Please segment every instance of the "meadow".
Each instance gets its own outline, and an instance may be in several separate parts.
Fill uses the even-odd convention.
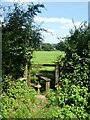
[[[64,52],[60,51],[34,51],[32,61],[33,64],[49,64],[57,62],[57,58],[61,55],[64,56]]]
[[[60,51],[35,51],[33,52],[32,63],[32,68],[31,77],[32,75],[31,80],[32,82],[36,82],[36,76],[35,78],[36,74],[35,76],[36,73],[42,75],[42,76],[50,78],[52,81],[52,86],[51,84],[52,88],[54,83],[55,77],[55,67],[49,66],[40,66],[37,64],[55,64],[55,62],[57,62],[59,57],[61,56],[62,57],[66,56],[65,55],[65,53]],[[40,84],[44,83],[42,82],[44,81],[40,81]]]
[[[32,64],[53,64],[58,61],[58,57],[60,56],[64,57],[65,53],[61,51],[34,51],[33,53]],[[44,67],[40,66],[32,66],[32,69],[37,71],[40,70],[52,71],[56,68],[53,67],[49,67],[43,66]]]

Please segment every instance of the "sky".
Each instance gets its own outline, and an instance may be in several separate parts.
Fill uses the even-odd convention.
[[[34,1],[43,3],[45,7],[45,9],[41,9],[42,13],[38,14],[34,19],[34,21],[38,24],[36,25],[41,25],[41,27],[49,31],[48,33],[46,32],[42,32],[43,37],[44,35],[44,41],[42,42],[49,43],[58,43],[61,39],[62,41],[62,38],[68,35],[69,35],[69,30],[73,28],[73,24],[72,20],[73,20],[75,25],[76,25],[78,28],[81,23],[81,22],[88,21],[88,0],[78,0],[78,1],[76,0],[72,2],[72,0],[63,0],[63,2],[60,0],[52,1],[54,0],[48,0],[48,3],[47,0],[42,0],[44,1],[38,0],[39,1],[34,0],[31,2],[35,2]],[[1,0],[2,3],[7,1],[7,5],[8,3],[9,2],[13,2],[10,0]],[[30,0],[29,1],[30,3]]]
[[[66,37],[64,36],[69,35],[69,30],[74,27],[73,26],[72,18],[74,22],[74,23],[77,27],[79,26],[81,22],[88,21],[88,2],[48,2],[50,3],[45,3],[46,9],[48,10],[43,10],[41,15],[40,13],[36,18],[35,16],[35,21],[39,23],[38,24],[42,23],[42,26],[47,29],[48,29],[48,31],[52,32],[52,34],[48,33],[43,33],[45,37],[44,41],[47,43],[48,42],[53,43],[57,43],[62,39],[56,39],[58,38]]]

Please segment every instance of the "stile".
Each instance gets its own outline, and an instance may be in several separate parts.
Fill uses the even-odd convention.
[[[40,75],[36,74],[36,76],[45,81],[46,83],[45,87],[46,85],[46,90],[47,92],[50,88],[50,81],[52,80],[46,77],[44,77]]]

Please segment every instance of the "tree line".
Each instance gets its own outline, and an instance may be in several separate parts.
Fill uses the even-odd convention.
[[[65,51],[66,45],[66,41],[61,41],[58,43],[54,43],[56,44],[50,43],[41,43],[40,48],[36,49],[38,50],[43,51],[53,51],[57,50],[61,51]]]

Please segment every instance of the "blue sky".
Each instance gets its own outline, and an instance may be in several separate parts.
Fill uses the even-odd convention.
[[[44,3],[46,9],[42,9],[42,13],[38,14],[34,19],[35,21],[38,25],[42,24],[42,26],[40,26],[48,30],[49,32],[50,33],[42,32],[42,33],[44,36],[44,42],[47,43],[57,43],[62,39],[58,39],[56,38],[65,37],[67,35],[69,35],[69,30],[74,27],[73,26],[72,20],[73,18],[75,25],[78,27],[79,26],[81,22],[88,21],[88,1],[86,0],[82,0],[83,2],[80,1],[80,0],[77,2],[72,2],[69,0],[69,2],[64,0],[64,2],[59,2],[59,0],[55,0],[58,2],[53,1],[53,0],[50,2],[50,0],[49,1],[49,2],[44,2],[47,0],[45,0],[41,3]],[[9,1],[10,3],[10,0]]]
[[[47,35],[47,33],[43,33],[45,36],[45,40],[44,40],[45,42],[56,43],[60,41],[60,40],[57,39],[57,37],[66,37],[64,36],[69,35],[69,31],[72,27],[73,29],[72,19],[74,20],[75,24],[78,27],[79,26],[81,22],[88,21],[88,2],[47,2],[49,3],[44,3],[45,6],[47,10],[42,10],[42,14],[39,14],[35,19],[35,21],[39,24],[44,21],[44,24],[43,22],[42,26],[47,29],[53,33],[53,37],[52,34],[48,33]]]

